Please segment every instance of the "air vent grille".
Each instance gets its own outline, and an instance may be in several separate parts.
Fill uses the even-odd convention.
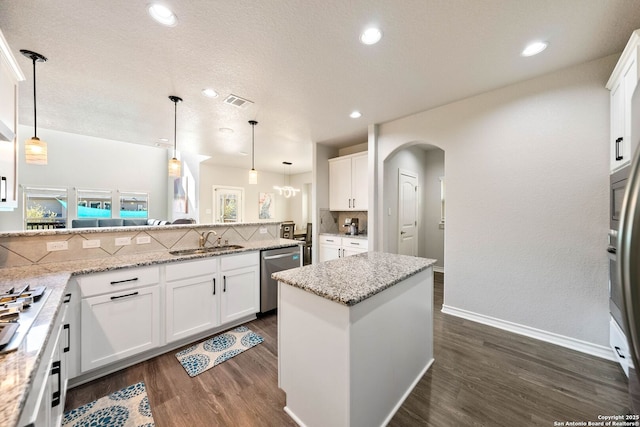
[[[250,106],[253,102],[247,99],[242,98],[238,96],[231,94],[226,98],[225,97],[224,102],[230,105],[232,105],[238,108],[245,109]]]

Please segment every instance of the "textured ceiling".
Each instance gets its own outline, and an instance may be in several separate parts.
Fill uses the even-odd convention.
[[[23,48],[46,55],[50,61],[38,65],[38,125],[46,128],[153,146],[162,137],[173,141],[173,104],[167,97],[174,94],[185,99],[178,107],[178,150],[211,156],[210,163],[250,168],[251,158],[237,153],[251,151],[251,118],[259,122],[255,129],[256,169],[282,172],[282,161],[292,161],[291,173],[311,170],[312,141],[342,146],[366,141],[367,124],[384,122],[573,65],[622,51],[632,31],[640,27],[640,8],[637,0],[345,0],[163,1],[178,15],[178,26],[167,28],[150,19],[144,1],[118,0],[0,0],[0,26],[27,78],[20,86],[20,123],[33,126],[31,62],[18,53]],[[384,33],[382,41],[373,47],[360,44],[358,34],[369,24],[378,24]],[[539,56],[528,58],[518,56],[523,47],[533,39],[549,40],[551,46]],[[244,111],[222,103],[229,93],[255,102]],[[210,86],[221,94],[216,100],[203,97],[199,91]],[[354,108],[364,113],[360,120],[348,118]],[[222,127],[235,130],[231,135],[219,132]]]

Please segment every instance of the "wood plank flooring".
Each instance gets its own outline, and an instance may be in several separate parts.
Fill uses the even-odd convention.
[[[596,421],[599,414],[606,415],[626,414],[628,410],[626,379],[618,364],[472,322],[442,314],[443,275],[435,273],[434,345],[435,361],[391,421],[390,426],[553,426],[555,421]],[[171,352],[70,390],[66,402],[67,411],[141,380],[145,382],[155,422],[158,427],[235,426],[296,426],[284,412],[285,395],[277,386],[277,316],[270,315],[248,323],[248,327],[265,338],[263,343],[193,378],[189,377]]]

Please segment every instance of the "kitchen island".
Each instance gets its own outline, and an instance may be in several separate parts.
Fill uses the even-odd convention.
[[[278,363],[279,387],[286,392],[286,411],[300,426],[378,426],[386,424],[433,362],[433,265],[435,260],[376,252],[370,252],[276,273],[271,276],[279,281],[278,330]]]

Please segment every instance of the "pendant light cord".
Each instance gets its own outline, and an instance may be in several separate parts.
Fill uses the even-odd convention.
[[[34,109],[34,138],[37,138],[37,120],[36,99],[36,59],[35,55],[32,59],[33,63],[33,87]]]
[[[172,157],[176,158],[177,142],[177,101],[174,101],[174,156]]]
[[[255,152],[254,150],[255,138],[254,134],[255,130],[255,124],[252,124],[252,171],[254,168],[254,162]]]

